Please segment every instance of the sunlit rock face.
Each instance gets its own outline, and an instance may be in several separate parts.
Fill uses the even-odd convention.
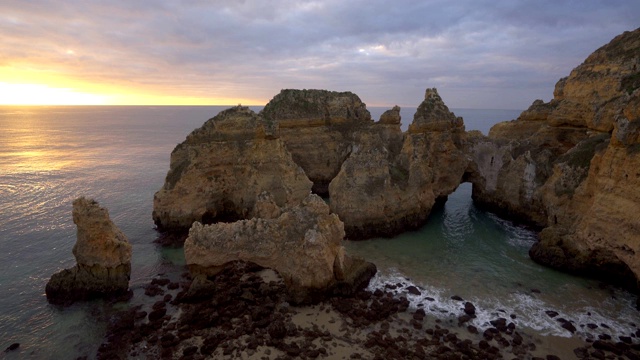
[[[266,105],[261,114],[267,122],[277,124],[280,138],[285,144],[287,149],[291,154],[295,163],[299,165],[313,183],[313,191],[326,197],[328,185],[339,171],[340,167],[351,151],[351,147],[354,142],[354,134],[361,129],[368,127],[373,123],[371,116],[365,105],[358,96],[350,92],[339,92],[323,90],[298,90],[289,89],[283,90]]]
[[[63,270],[53,275],[46,286],[46,294],[49,301],[53,303],[69,304],[77,300],[84,300],[96,297],[112,297],[127,294],[129,287],[129,281],[131,270],[131,246],[126,237],[115,225],[110,219],[107,209],[100,207],[96,201],[82,197],[73,201],[73,220],[77,227],[77,239],[73,251],[77,264],[73,268]]]
[[[294,162],[284,143],[278,137],[277,123],[268,122],[247,107],[238,106],[222,112],[188,135],[185,141],[175,147],[171,155],[170,168],[164,185],[154,196],[153,218],[159,229],[173,231],[187,231],[195,221],[207,223],[221,221],[231,221],[250,217],[257,195],[265,191],[270,192],[278,206],[297,204],[308,195],[312,185],[302,169]]]
[[[543,229],[539,241],[529,252],[534,260],[557,268],[598,277],[634,288],[640,273],[640,261],[637,254],[640,250],[640,146],[638,142],[640,125],[640,29],[620,35],[591,55],[567,77],[557,83],[553,100],[547,103],[537,99],[517,120],[494,125],[488,137],[476,136],[469,139],[469,153],[473,160],[474,200],[508,217],[517,217]]]
[[[468,165],[468,160],[463,151],[466,136],[462,120],[450,112],[435,89],[427,89],[424,101],[420,104],[408,132],[401,137],[392,135],[390,131],[379,131],[380,127],[400,122],[394,109],[382,116],[381,121],[370,128],[357,133],[352,151],[329,187],[331,209],[344,221],[347,237],[351,239],[364,239],[376,236],[392,236],[423,225],[437,199],[442,199],[455,190],[460,183]]]
[[[260,217],[229,223],[219,223],[208,225],[203,225],[196,221],[192,226],[184,246],[186,262],[194,276],[200,275],[211,276],[219,272],[225,265],[238,261],[245,261],[276,270],[283,279],[288,290],[291,301],[297,303],[315,302],[326,295],[337,292],[348,293],[367,284],[376,271],[375,266],[362,260],[350,258],[343,247],[344,227],[337,215],[330,213],[327,205],[318,195],[310,194],[300,204],[289,207],[278,207],[273,197],[266,192],[257,197],[255,214]]]

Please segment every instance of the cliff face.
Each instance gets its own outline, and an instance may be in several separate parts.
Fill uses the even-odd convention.
[[[616,122],[615,118],[628,101],[627,96],[640,86],[639,66],[638,62],[640,45],[639,29],[621,34],[589,56],[581,65],[574,69],[568,77],[560,80],[557,84],[554,93],[555,110],[548,117],[549,125],[558,126],[566,125],[580,127],[586,127],[592,130],[607,132],[613,131]]]
[[[158,227],[163,230],[188,230],[194,221],[211,222],[244,219],[250,217],[257,195],[264,191],[270,192],[279,206],[297,203],[307,196],[311,188],[311,183],[301,168],[294,163],[283,142],[277,138],[278,134],[277,124],[265,122],[263,118],[246,107],[239,106],[224,111],[208,121],[200,128],[193,131],[184,142],[178,145],[172,153],[170,167],[164,186],[155,194],[153,217]]]
[[[341,243],[344,236],[343,224],[336,214],[330,214],[328,205],[317,195],[310,194],[297,206],[279,208],[270,194],[264,193],[259,196],[254,213],[261,216],[232,223],[220,223],[209,225],[202,225],[197,222],[192,226],[185,244],[185,257],[191,272],[195,274],[214,275],[227,264],[238,260],[247,261],[273,269],[281,275],[288,289],[291,301],[298,303],[314,301],[322,295],[338,289],[342,291],[366,285],[375,272],[374,266],[361,260],[353,259],[346,255]]]
[[[462,120],[449,111],[435,89],[427,89],[425,99],[418,109],[408,132],[402,139],[377,132],[375,127],[358,133],[352,153],[343,164],[340,171],[330,184],[331,208],[345,223],[346,236],[351,239],[362,239],[377,236],[392,236],[424,224],[436,200],[447,196],[459,185],[468,162],[462,151],[465,135]],[[383,116],[377,126],[383,126],[383,122],[394,117],[392,110]]]
[[[473,199],[477,205],[500,214],[505,217],[523,222],[541,228],[547,225],[547,214],[540,190],[552,173],[555,160],[588,136],[586,128],[552,127],[545,122],[538,120],[528,120],[532,109],[524,112],[518,120],[495,125],[490,132],[489,137],[479,136],[471,136],[468,143],[467,151],[472,161],[468,173],[468,178],[473,184]]]
[[[514,216],[543,228],[539,241],[530,251],[531,257],[538,262],[561,269],[616,281],[633,288],[640,277],[640,262],[636,254],[640,249],[640,192],[639,183],[640,148],[638,144],[640,118],[638,109],[640,100],[640,29],[620,35],[591,55],[567,77],[557,83],[553,99],[548,104],[538,100],[515,121],[498,124],[492,128],[488,138],[477,136],[470,143],[470,154],[474,161],[474,200],[508,216]]]
[[[77,227],[77,238],[73,251],[77,264],[73,268],[63,270],[53,275],[47,284],[45,289],[48,300],[53,303],[68,304],[78,300],[84,300],[96,297],[111,297],[128,293],[131,268],[131,246],[126,237],[113,223],[109,217],[108,211],[93,200],[82,197],[73,201],[73,220]]]
[[[623,111],[616,116],[613,135],[606,133],[593,136],[556,160],[551,178],[541,189],[548,213],[548,227],[542,231],[539,242],[531,249],[530,254],[534,260],[558,268],[603,278],[630,288],[635,288],[640,277],[640,260],[637,255],[640,250],[640,169],[640,115],[637,109],[640,102],[640,91],[635,91],[628,99]]]
[[[355,132],[372,124],[371,116],[365,105],[358,96],[350,92],[338,92],[322,90],[283,90],[266,105],[261,114],[267,122],[277,124],[280,137],[293,157],[294,162],[300,166],[313,183],[313,192],[326,196],[328,185],[338,172],[342,164],[351,151]]]

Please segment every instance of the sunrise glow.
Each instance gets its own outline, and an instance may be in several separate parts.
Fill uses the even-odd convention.
[[[0,82],[0,105],[224,105],[240,103],[251,104],[256,103],[256,100],[250,99],[222,98],[210,98],[166,95],[131,91],[115,91],[108,89],[103,93],[97,93],[80,89],[61,87],[57,87],[39,84],[15,84]]]
[[[106,104],[107,98],[104,96],[80,92],[74,90],[69,88],[56,88],[38,84],[16,84],[0,83],[0,104],[7,105],[102,105]]]
[[[98,80],[94,81],[81,80],[42,70],[35,70],[32,66],[27,69],[20,67],[0,67],[0,105],[226,105],[242,103],[247,104],[263,104],[264,99],[225,97],[211,97],[195,96],[188,94],[175,94],[175,91],[160,89],[123,82]]]

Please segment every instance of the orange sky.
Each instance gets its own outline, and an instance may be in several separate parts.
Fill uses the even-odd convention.
[[[160,89],[153,89],[149,86],[131,86],[131,84],[106,84],[83,81],[57,74],[29,69],[22,69],[14,67],[0,67],[0,105],[234,105],[240,103],[249,105],[266,103],[265,99],[222,98],[179,95],[164,92]]]

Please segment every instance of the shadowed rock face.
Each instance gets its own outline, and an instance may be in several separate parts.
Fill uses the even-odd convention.
[[[77,300],[84,300],[96,297],[116,297],[127,293],[129,289],[129,281],[131,269],[131,247],[126,237],[111,221],[107,210],[103,208],[94,200],[81,197],[73,201],[73,220],[77,227],[77,239],[73,251],[77,265],[70,269],[63,270],[53,275],[46,286],[46,296],[51,303],[69,304]]]
[[[340,92],[321,90],[283,90],[266,105],[261,114],[267,122],[277,124],[279,131],[279,135],[296,164],[303,168],[306,174],[313,183],[313,191],[326,197],[329,184],[339,171],[341,165],[350,153],[354,138],[354,133],[361,129],[369,126],[373,123],[370,114],[365,105],[358,96],[350,92]]]
[[[224,111],[208,121],[200,128],[193,131],[184,142],[175,147],[171,155],[171,162],[164,186],[154,195],[153,219],[160,230],[185,231],[196,221],[207,223],[219,221],[232,221],[250,217],[257,195],[264,191],[269,191],[279,206],[298,203],[307,196],[311,188],[311,183],[303,171],[292,159],[283,142],[277,138],[277,124],[266,123],[263,118],[246,107],[239,106]]]
[[[203,225],[197,222],[192,226],[184,246],[186,260],[191,272],[195,274],[214,275],[223,269],[225,265],[238,261],[245,261],[273,269],[281,275],[288,289],[290,300],[296,303],[312,302],[333,291],[349,292],[368,283],[369,279],[375,274],[375,266],[358,259],[353,259],[346,255],[341,243],[344,236],[343,224],[336,214],[330,214],[329,208],[323,200],[316,195],[310,194],[298,206],[279,208],[270,194],[264,193],[259,196],[255,211],[260,217],[229,223],[220,223],[209,225]]]
[[[409,133],[423,133],[433,131],[441,132],[446,131],[459,130],[464,131],[464,125],[461,117],[456,117],[454,113],[450,111],[441,98],[435,88],[430,88],[425,91],[425,99],[418,107],[412,123],[409,127]]]

